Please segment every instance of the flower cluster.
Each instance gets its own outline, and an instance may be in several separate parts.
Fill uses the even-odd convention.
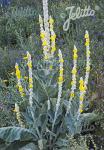
[[[41,16],[39,15],[40,31],[40,35],[42,43],[43,49],[44,58],[45,60],[49,59],[49,47],[46,36],[46,33],[43,27],[43,20]]]
[[[73,66],[72,73],[72,77],[71,86],[72,84],[70,95],[70,99],[71,101],[74,96],[74,92],[76,88],[76,81],[77,67],[77,61],[78,55],[77,54],[77,50],[76,46],[74,46],[73,53]]]
[[[48,0],[42,0],[43,2],[43,9],[44,23],[44,27],[46,35],[46,39],[48,44],[48,46],[50,46],[50,35],[49,28],[49,24],[48,19],[49,21],[48,8]],[[50,47],[48,47],[48,48],[49,48]]]
[[[50,30],[51,36],[50,35],[51,45],[51,57],[53,57],[54,53],[56,50],[56,35],[53,29],[53,25],[54,21],[50,15],[49,22],[50,26]]]
[[[21,70],[20,72],[19,67],[17,63],[16,63],[15,67],[16,71],[17,82],[17,86],[21,96],[23,98],[25,94],[24,95],[24,90],[21,83]]]
[[[19,106],[16,102],[15,104],[15,110],[14,110],[16,114],[16,119],[17,117],[18,122],[21,127],[25,127],[21,119],[21,114],[20,113]]]
[[[86,70],[85,79],[84,83],[87,89],[87,87],[89,77],[90,69],[90,50],[89,45],[90,41],[88,31],[86,31],[85,35],[86,43],[85,41],[86,49]]]
[[[29,75],[29,102],[31,107],[33,103],[32,98],[33,100],[33,83],[32,70],[32,63],[31,56],[29,52],[27,52],[27,57],[28,63],[27,61]]]
[[[43,6],[44,18],[44,22],[41,16],[39,15],[40,31],[40,35],[42,43],[43,49],[44,59],[47,60],[48,60],[53,57],[55,50],[56,52],[56,47],[55,43],[56,39],[56,35],[53,29],[53,25],[54,21],[51,16],[49,18],[48,13],[48,5],[47,0],[43,0]]]
[[[83,112],[83,102],[86,88],[85,87],[83,78],[81,76],[79,83],[80,84],[79,87],[80,92],[79,103],[79,108],[78,112],[79,114]]]

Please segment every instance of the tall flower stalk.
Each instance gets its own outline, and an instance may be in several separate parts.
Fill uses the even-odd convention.
[[[54,57],[54,53],[56,50],[56,35],[53,29],[53,25],[54,21],[51,16],[49,18],[48,11],[48,0],[43,0],[43,15],[44,19],[41,19],[43,18],[39,15],[40,31],[40,35],[42,43],[43,48],[44,60],[49,60],[49,59]]]
[[[77,53],[77,49],[75,45],[74,44],[73,55],[73,64],[72,75],[71,88],[70,96],[69,101],[69,105],[67,109],[67,114],[69,111],[71,102],[75,95],[76,86],[76,82],[77,68],[77,60],[78,56]]]
[[[50,31],[51,37],[50,35],[51,47],[51,57],[55,56],[54,55],[55,50],[56,52],[56,35],[53,29],[53,27],[54,21],[50,15],[49,21],[50,27]]]
[[[17,82],[18,89],[21,96],[23,98],[25,94],[24,95],[24,90],[22,86],[21,79],[21,72],[17,63],[15,65],[16,72]]]
[[[44,24],[43,25],[43,20],[41,16],[39,15],[40,31],[40,35],[42,43],[43,49],[44,59],[47,60],[49,59],[49,54],[48,43],[46,37],[46,33],[43,26]]]
[[[59,55],[58,53],[59,58],[60,68],[59,67],[59,72],[58,85],[59,90],[58,91],[58,97],[56,105],[55,114],[52,127],[52,131],[54,128],[54,126],[57,118],[57,114],[60,106],[60,104],[62,93],[63,77],[63,70],[64,72],[63,66],[64,60],[63,59],[61,50],[59,50]]]
[[[32,70],[32,63],[31,56],[29,52],[27,52],[27,57],[28,63],[27,61],[29,75],[29,101],[31,108],[33,104],[33,83]]]
[[[86,72],[84,82],[86,88],[87,90],[87,86],[90,72],[90,51],[89,42],[90,44],[89,34],[87,30],[85,34],[85,38],[86,42],[85,40],[86,52]]]
[[[43,8],[44,22],[44,28],[46,33],[46,37],[48,44],[49,47],[48,47],[50,50],[50,36],[49,25],[49,21],[48,23],[49,19],[48,8],[48,0],[42,0],[43,2]]]
[[[79,88],[80,92],[79,103],[78,116],[83,112],[83,103],[84,97],[86,93],[88,82],[90,71],[90,51],[89,42],[90,44],[89,34],[87,30],[85,34],[85,38],[86,42],[85,40],[86,52],[86,72],[84,81],[82,77],[81,77],[79,82],[80,84]]]

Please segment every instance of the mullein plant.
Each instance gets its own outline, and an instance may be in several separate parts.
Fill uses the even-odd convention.
[[[85,78],[81,77],[79,83],[79,98],[78,95],[76,97],[77,81],[77,61],[78,57],[77,50],[76,46],[74,46],[73,51],[73,61],[72,76],[71,85],[72,85],[67,105],[65,108],[65,102],[66,102],[63,97],[64,95],[63,89],[64,91],[63,83],[65,78],[64,71],[64,61],[61,50],[58,51],[59,62],[58,66],[58,70],[59,74],[57,78],[57,74],[53,79],[58,78],[58,81],[54,85],[51,83],[55,82],[49,78],[53,78],[49,76],[45,76],[41,71],[39,66],[39,68],[35,68],[31,57],[31,55],[28,51],[25,58],[24,59],[26,60],[26,65],[28,69],[29,74],[27,79],[28,79],[28,92],[24,91],[26,90],[25,89],[22,84],[23,80],[23,76],[20,70],[20,66],[16,63],[15,67],[16,71],[17,84],[18,90],[22,99],[26,98],[29,104],[29,108],[27,105],[26,112],[20,112],[20,108],[18,104],[16,102],[15,105],[15,111],[17,120],[20,126],[21,127],[11,127],[0,129],[0,139],[3,139],[7,141],[5,142],[13,142],[18,139],[18,140],[23,141],[30,141],[35,143],[38,148],[35,150],[42,149],[53,149],[57,148],[61,149],[60,144],[57,143],[61,143],[60,139],[66,140],[66,134],[73,136],[79,133],[80,135],[82,128],[82,121],[83,123],[85,118],[87,121],[87,117],[88,115],[88,120],[89,122],[89,118],[93,118],[93,117],[92,113],[88,114],[84,113],[84,98],[86,93],[88,81],[88,75],[90,70],[88,68],[90,65],[90,53],[88,47],[86,47],[87,49],[86,55],[87,59],[86,66],[86,71]],[[48,92],[51,88],[55,89],[56,94],[52,97]],[[73,112],[75,109],[74,105],[71,104],[75,102],[77,106],[77,110],[73,116]],[[88,46],[88,38],[89,36],[87,31],[87,35],[86,46],[87,46]],[[47,86],[46,82],[52,84],[52,85],[51,86]],[[10,136],[9,138],[5,138],[8,133]],[[22,136],[24,139],[20,140]],[[56,89],[58,84],[58,91],[57,89]],[[33,83],[33,79],[34,77],[34,81]],[[65,148],[66,150],[66,146],[64,146]],[[52,72],[55,71],[54,69]],[[49,82],[50,80],[53,81]],[[15,139],[14,137],[15,134]]]
[[[89,35],[87,30],[85,34],[86,44],[85,42],[86,48],[86,69],[85,78],[81,77],[79,83],[79,97],[76,93],[77,85],[77,61],[78,57],[77,50],[76,46],[74,46],[73,51],[73,64],[72,73],[71,88],[69,98],[67,102],[66,110],[63,100],[63,94],[64,86],[63,88],[64,76],[64,61],[61,50],[58,51],[59,62],[58,69],[59,74],[58,77],[58,82],[52,80],[52,77],[48,76],[56,70],[54,69],[48,74],[42,74],[41,67],[34,69],[30,53],[28,51],[26,57],[24,57],[27,63],[28,71],[29,75],[28,76],[28,92],[25,91],[22,85],[22,81],[23,81],[20,69],[18,64],[16,63],[15,67],[16,71],[17,84],[18,90],[22,99],[27,98],[27,94],[28,93],[28,102],[31,109],[27,106],[27,111],[24,116],[25,121],[26,125],[25,126],[21,118],[21,114],[19,106],[16,102],[15,105],[15,110],[17,119],[19,124],[22,128],[17,128],[11,127],[4,130],[0,129],[0,139],[6,139],[6,142],[13,142],[18,139],[20,141],[22,136],[25,141],[31,141],[35,143],[38,148],[36,148],[41,150],[43,149],[61,149],[60,144],[63,143],[60,139],[64,137],[63,141],[65,142],[66,136],[68,132],[73,136],[76,134],[81,133],[82,125],[83,120],[87,118],[84,112],[83,114],[84,108],[84,100],[87,88],[89,75],[90,71],[90,62]],[[55,59],[54,54],[56,50],[56,46],[55,42],[56,38],[56,35],[53,29],[54,20],[48,16],[48,0],[43,0],[43,4],[44,20],[39,14],[40,31],[40,35],[42,42],[44,58],[45,62],[52,60],[50,58]],[[73,101],[78,106],[74,116],[72,113],[75,109],[73,104],[72,106]],[[56,92],[53,97],[48,92],[52,88],[54,94],[53,88]],[[8,135],[10,132],[10,137],[5,138],[5,130]],[[92,118],[92,114],[90,114],[88,118]],[[58,93],[56,90],[58,84]],[[35,78],[34,83],[33,82],[33,77]],[[18,130],[21,131],[17,135]],[[24,128],[29,126],[29,129]],[[15,140],[14,137],[14,130],[15,132]],[[57,78],[56,75],[53,79]],[[51,84],[50,86],[47,82]],[[57,82],[53,84],[52,82]],[[56,119],[57,120],[57,126],[56,123]],[[67,145],[65,148],[66,149]]]

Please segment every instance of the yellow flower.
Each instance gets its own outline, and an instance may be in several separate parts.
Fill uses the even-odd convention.
[[[56,47],[54,46],[53,46],[51,51],[53,52],[56,51]]]
[[[29,86],[29,88],[33,88],[33,84],[30,83]]]
[[[80,109],[80,113],[84,112],[83,111],[83,109]]]
[[[77,59],[78,57],[77,53],[76,55],[75,53],[73,56],[74,59]]]
[[[87,41],[85,44],[85,46],[89,46],[89,42]]]
[[[24,91],[22,87],[22,86],[17,87],[19,88],[19,92],[23,93],[22,92]]]
[[[33,83],[33,79],[31,78],[29,78],[29,83]]]
[[[70,94],[70,98],[71,96],[73,99],[74,95],[74,92],[71,92]]]
[[[81,78],[79,82],[82,86],[84,83],[84,82]]]
[[[84,95],[80,96],[80,101],[83,101],[84,99]]]
[[[83,92],[85,91],[85,87],[81,85],[80,84],[79,90]]]
[[[78,71],[74,68],[73,70],[72,68],[72,74],[76,74],[77,72]]]
[[[19,80],[21,77],[20,70],[16,70],[16,75]]]
[[[41,32],[40,36],[43,40],[45,37],[45,33],[43,32]]]
[[[60,74],[63,74],[63,68],[59,70]]]
[[[59,83],[62,83],[63,81],[63,76],[60,76],[59,79]]]
[[[52,34],[50,39],[53,41],[55,41],[56,37],[56,34],[53,35]]]
[[[71,82],[72,87],[75,83],[75,81],[71,81]]]
[[[87,32],[85,35],[86,40],[87,39],[89,38],[89,34]]]
[[[27,67],[32,68],[32,62],[30,62],[26,64],[29,66]]]
[[[51,24],[55,23],[53,22],[55,21],[51,18],[53,17],[50,17],[49,22]]]
[[[73,49],[73,52],[76,53],[77,53],[77,49]]]
[[[61,63],[65,62],[64,61],[62,57],[59,61]]]
[[[46,40],[44,40],[42,44],[42,46],[47,46],[48,44]]]

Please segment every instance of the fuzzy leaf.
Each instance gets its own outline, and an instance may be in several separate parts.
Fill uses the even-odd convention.
[[[27,129],[19,127],[2,127],[4,128],[0,128],[0,139],[5,141],[6,142],[22,141],[35,141],[36,140],[36,136],[30,131]]]

